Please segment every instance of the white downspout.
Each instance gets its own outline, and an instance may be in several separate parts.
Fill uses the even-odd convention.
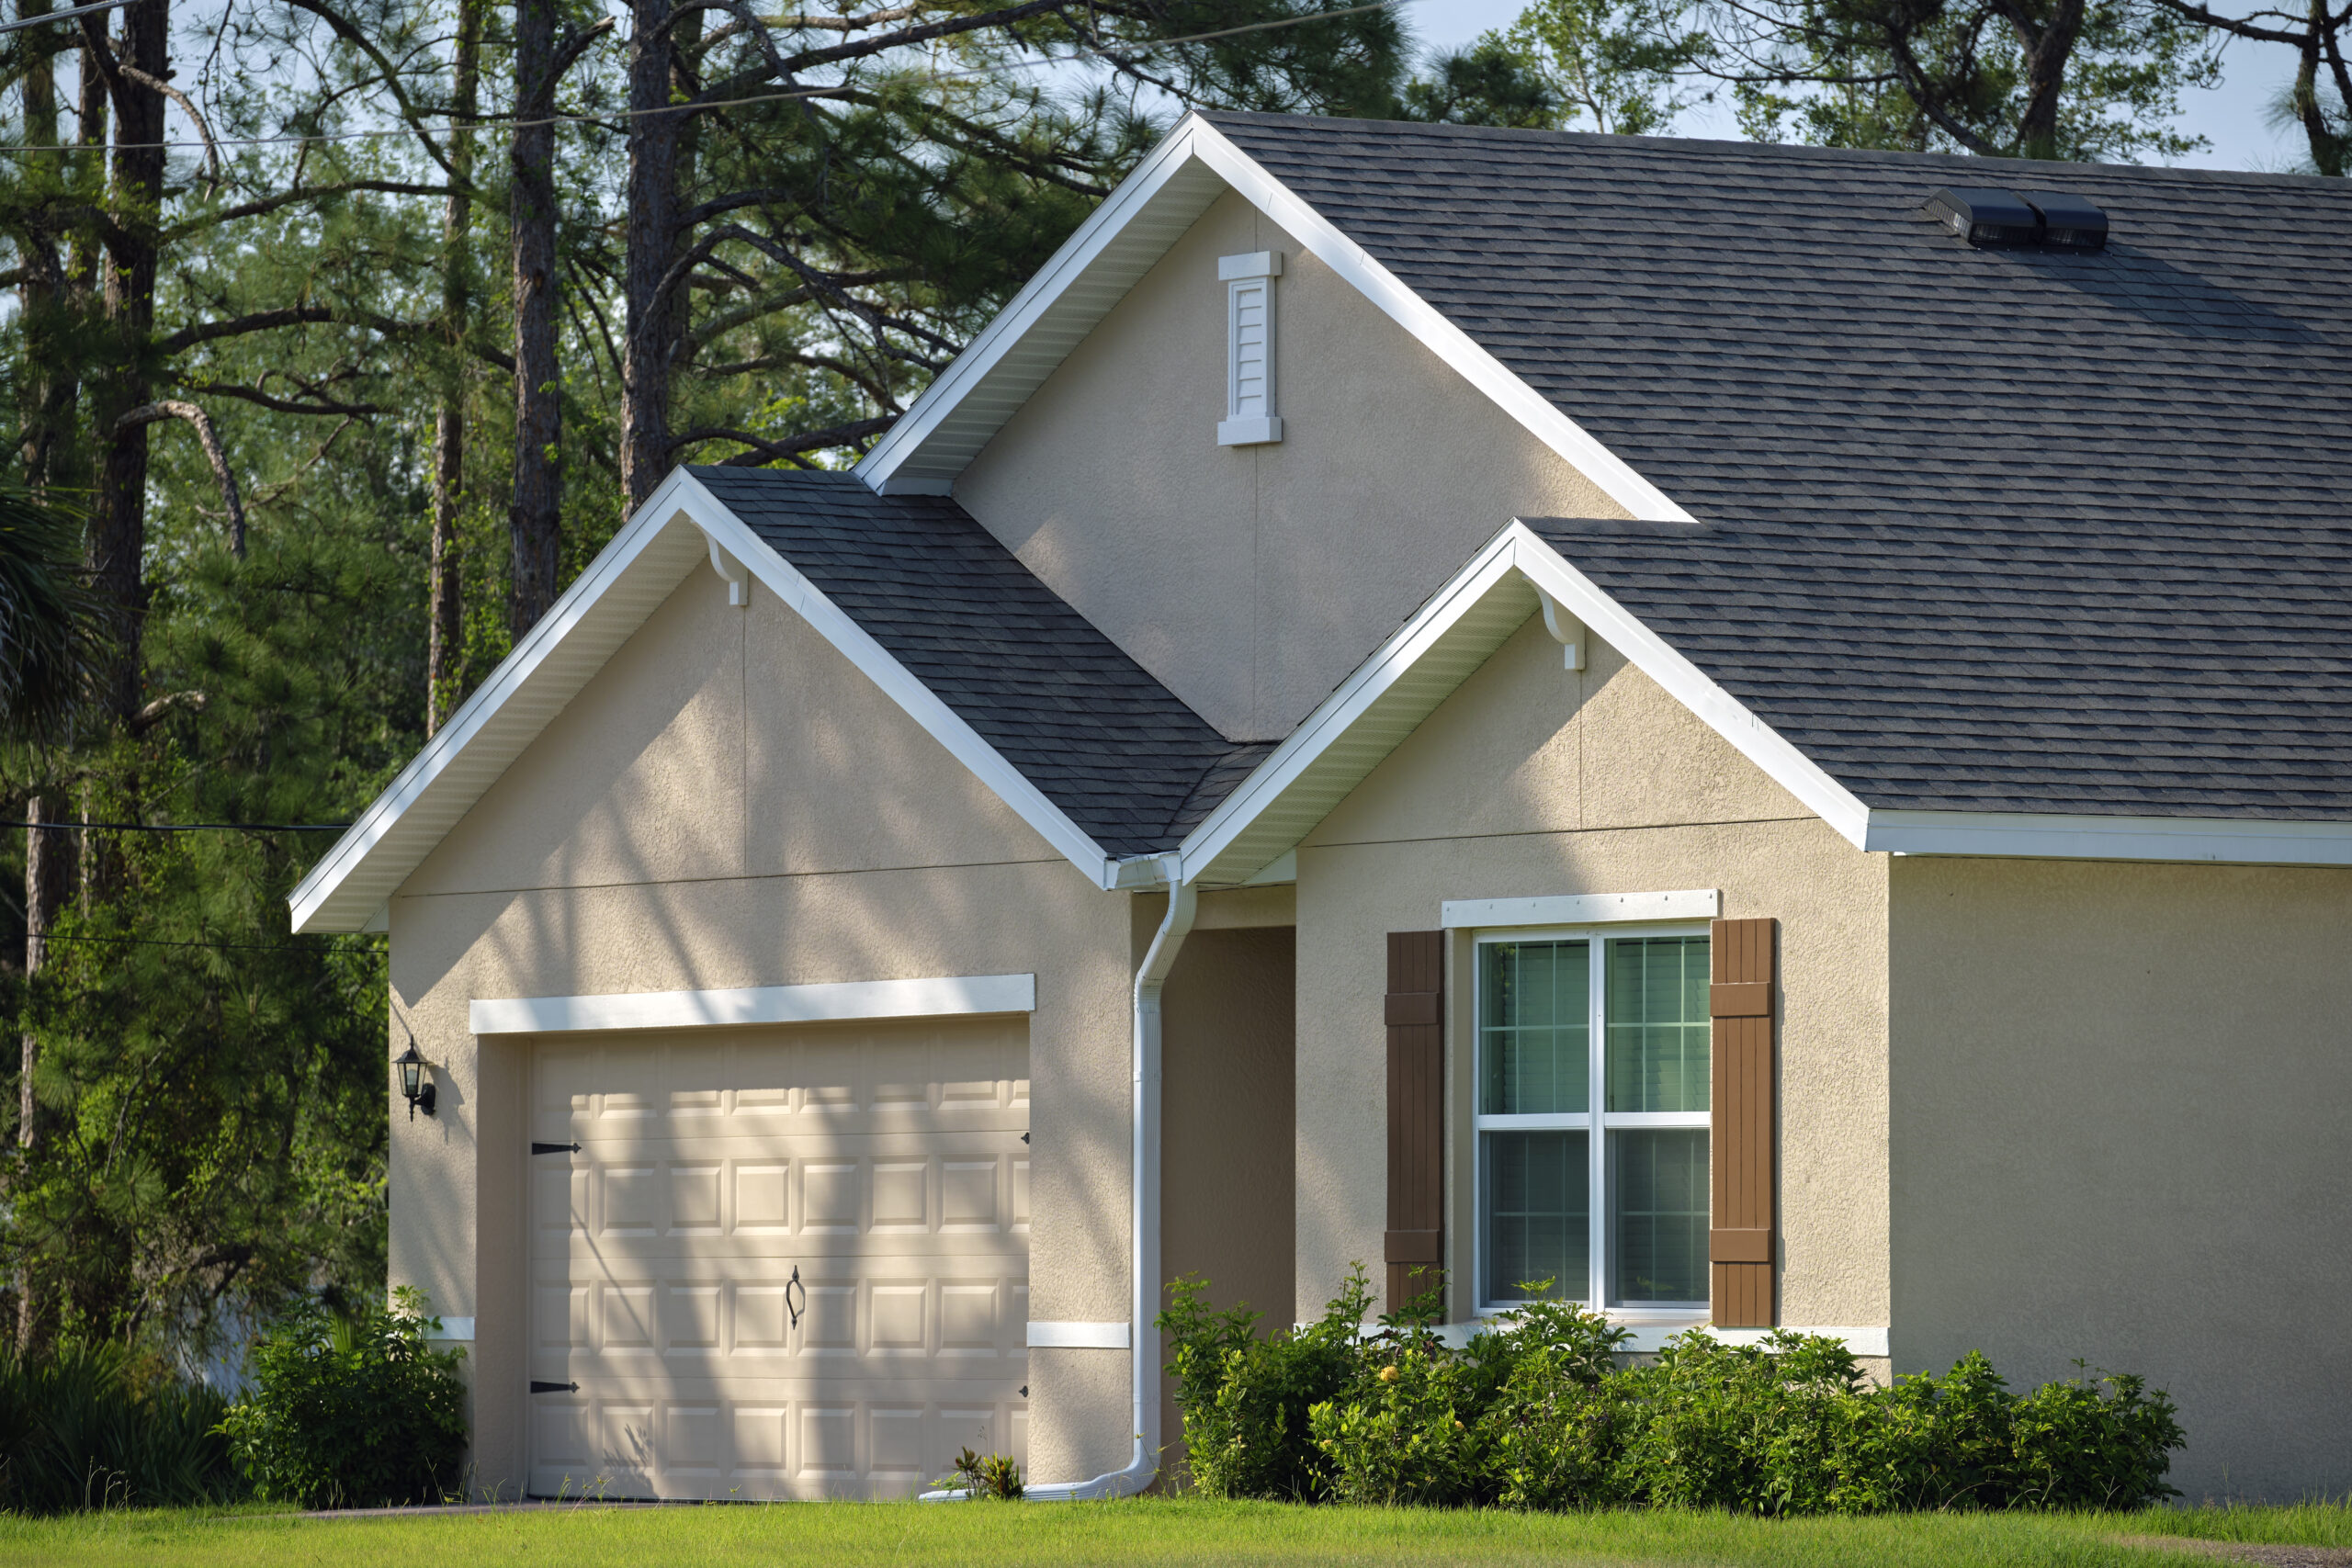
[[[1133,1454],[1125,1467],[1082,1482],[1032,1484],[1024,1491],[1027,1498],[1043,1501],[1108,1499],[1134,1495],[1149,1485],[1158,1471],[1160,1372],[1157,1359],[1161,1213],[1161,990],[1196,916],[1197,889],[1182,880],[1181,860],[1172,854],[1162,859],[1162,874],[1170,894],[1167,911],[1136,974],[1133,987],[1131,1224],[1132,1229],[1130,1350],[1133,1372]]]

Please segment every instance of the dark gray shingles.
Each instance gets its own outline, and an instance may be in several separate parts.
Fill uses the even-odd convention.
[[[697,467],[691,470],[703,484],[1114,857],[1170,849],[1271,748],[1225,739],[1040,581],[949,498],[877,496],[850,475]]]
[[[1894,807],[2340,818],[2352,815],[2352,502],[2344,435],[2352,398],[2352,183],[2080,164],[1992,167],[1973,159],[1219,114],[1223,131],[1504,363],[1707,525],[1700,530],[1549,522],[1542,529],[1566,556],[1867,802]],[[2086,194],[2109,213],[2114,242],[2100,256],[1974,251],[1915,214],[1936,186],[2006,182]]]

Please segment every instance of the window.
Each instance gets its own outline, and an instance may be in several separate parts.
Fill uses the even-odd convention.
[[[1709,941],[1704,931],[1655,931],[1498,934],[1476,942],[1476,1135],[1478,1170],[1477,1289],[1484,1306],[1525,1299],[1526,1285],[1550,1279],[1555,1295],[1637,1312],[1697,1312],[1708,1299],[1710,1070]]]

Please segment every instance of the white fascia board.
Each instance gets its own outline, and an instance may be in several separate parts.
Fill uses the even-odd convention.
[[[853,471],[879,493],[947,493],[952,481],[932,475],[912,475],[903,471],[959,407],[1069,293],[1130,225],[1193,163],[1193,143],[1199,122],[1188,117],[1124,180],[865,456]]]
[[[1425,346],[1639,520],[1693,522],[1685,511],[1489,353],[1205,120],[1191,119],[1193,154],[1382,310]]]
[[[1913,855],[1999,857],[2334,866],[2352,866],[2352,822],[2335,822],[2012,813],[1985,813],[1875,808],[1869,815],[1865,849]]]
[[[1442,901],[1441,925],[1446,929],[1595,924],[1611,922],[1713,919],[1720,915],[1720,891],[1707,889],[1627,894],[1553,896],[1518,898],[1491,898]]]
[[[1095,841],[926,685],[695,480],[680,471],[690,490],[680,498],[693,520],[833,646],[1041,835],[1099,886],[1112,886],[1116,866]]]
[[[1503,533],[1512,545],[1512,562],[1534,587],[1565,605],[1596,635],[1614,648],[1858,848],[1865,848],[1870,809],[1847,788],[1707,676],[1524,525],[1515,520]]]
[[[1508,530],[1492,540],[1307,716],[1244,781],[1199,824],[1180,848],[1184,881],[1195,877],[1293,784],[1472,607],[1513,570],[1513,540]]]
[[[603,601],[662,537],[684,474],[681,469],[672,475],[531,630],[301,880],[288,898],[295,932],[359,931],[371,926],[384,897],[363,896],[364,908],[345,908],[354,900],[336,897],[407,815],[450,773],[461,757],[528,689],[548,683],[560,688],[535,724],[509,727],[501,739],[516,756],[594,671],[594,668],[564,668],[564,644],[595,614]],[[697,548],[693,559],[670,562],[679,570],[662,592],[673,587],[701,557]],[[413,857],[420,863],[430,845]]]
[[[650,553],[664,558],[663,578],[646,585],[664,598],[718,544],[794,610],[1098,886],[1109,886],[1113,866],[1100,846],[927,687],[681,468],[675,470],[526,637],[305,876],[288,899],[296,932],[363,930],[391,891],[438,842],[439,833],[388,845],[403,818],[432,795],[452,824],[538,734],[660,601],[650,594],[641,611],[603,628],[612,646],[588,658],[564,658],[567,642]],[[382,854],[396,853],[402,863],[374,866],[379,874],[358,884],[354,875]],[[495,732],[494,753],[466,758],[488,730]]]
[[[1024,1012],[1035,1010],[1035,984],[1033,973],[682,991],[473,1000],[469,1025],[476,1035],[611,1030],[660,1030]]]
[[[1136,220],[1197,166],[1250,200],[1420,343],[1637,519],[1690,523],[1689,513],[1498,359],[1203,118],[1189,115],[1104,202],[861,461],[855,473],[878,492],[947,493],[953,481],[915,460],[964,403],[988,381]]]

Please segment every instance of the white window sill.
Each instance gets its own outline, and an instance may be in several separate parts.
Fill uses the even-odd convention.
[[[1283,424],[1280,417],[1246,417],[1223,420],[1217,425],[1217,443],[1221,446],[1241,446],[1279,443],[1283,438]]]

